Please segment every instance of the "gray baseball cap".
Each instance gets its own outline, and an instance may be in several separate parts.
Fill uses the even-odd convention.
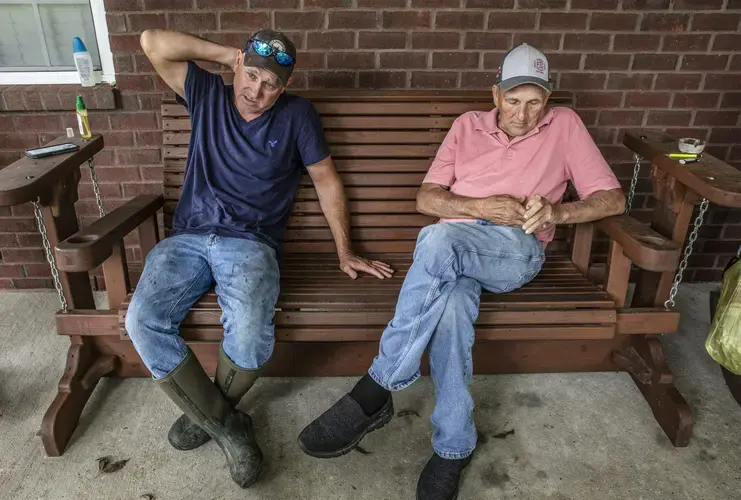
[[[549,92],[553,91],[549,76],[549,65],[547,59],[544,54],[535,48],[523,42],[522,44],[511,49],[503,58],[497,77],[497,83],[502,91],[507,91],[517,86],[525,84],[535,84]]]

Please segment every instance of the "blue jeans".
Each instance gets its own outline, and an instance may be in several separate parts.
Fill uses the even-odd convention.
[[[442,458],[459,459],[471,454],[476,445],[477,435],[473,419],[473,402],[468,389],[472,375],[472,348],[474,340],[474,323],[477,318],[482,287],[492,293],[505,293],[516,289],[533,279],[540,270],[544,261],[543,245],[532,235],[527,235],[519,228],[494,225],[486,221],[435,224],[424,228],[419,234],[414,254],[414,260],[404,281],[393,318],[383,333],[378,354],[369,370],[369,374],[379,384],[390,391],[398,391],[412,384],[420,375],[420,359],[428,346],[432,378],[436,395],[436,406],[431,418],[435,428],[432,439],[433,450]]]
[[[178,334],[179,326],[195,302],[214,285],[222,311],[221,319],[224,329],[223,349],[234,363],[245,369],[261,368],[271,356],[274,345],[274,312],[279,292],[279,267],[275,250],[263,243],[245,239],[205,235],[186,234],[167,238],[157,244],[147,257],[142,276],[135,291],[125,319],[126,328],[135,348],[155,379],[165,376],[183,360],[187,350],[186,344]]]

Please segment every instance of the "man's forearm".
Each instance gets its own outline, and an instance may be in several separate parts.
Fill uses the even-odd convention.
[[[417,198],[417,210],[423,214],[441,218],[470,218],[472,219],[481,218],[481,214],[478,206],[481,199],[462,196],[453,193],[437,185],[423,184],[419,191]]]
[[[338,256],[342,256],[352,252],[350,233],[350,222],[348,204],[341,181],[338,176],[331,178],[325,179],[321,184],[316,186],[320,206],[327,220],[335,242]]]
[[[238,49],[218,44],[193,35],[176,31],[157,29],[150,29],[141,34],[142,48],[148,56],[155,55],[163,59],[174,62],[183,62],[191,60],[209,61],[231,67],[235,60]]]
[[[583,200],[557,205],[558,209],[558,224],[566,224],[590,222],[622,213],[625,208],[625,197],[620,189],[612,189],[614,190],[602,191],[597,192]]]

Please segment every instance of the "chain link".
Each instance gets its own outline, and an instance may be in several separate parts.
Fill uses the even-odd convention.
[[[32,202],[35,217],[37,222],[38,228],[42,238],[42,243],[46,253],[46,257],[50,266],[55,288],[64,313],[68,313],[68,304],[65,297],[60,279],[58,270],[48,237],[45,224],[43,220],[43,216],[41,208],[38,201]]]
[[[101,218],[105,216],[105,211],[103,206],[100,192],[99,185],[92,156],[88,161],[93,188],[99,212]]]
[[[674,299],[678,291],[678,287],[682,280],[684,272],[688,264],[688,260],[692,253],[693,245],[697,238],[699,230],[703,222],[704,216],[710,203],[707,199],[703,199],[701,203],[699,212],[694,221],[693,228],[686,246],[685,247],[683,257],[673,281],[670,293],[668,300],[664,304],[665,308],[669,309],[674,307],[675,303]]]
[[[625,214],[630,213],[632,206],[632,204],[635,194],[636,187],[640,171],[640,163],[642,159],[638,154],[634,154],[634,158],[635,162],[633,174],[626,203],[626,207]]]

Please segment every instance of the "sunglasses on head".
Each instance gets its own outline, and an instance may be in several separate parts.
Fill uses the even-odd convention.
[[[276,49],[267,42],[253,38],[249,40],[254,51],[259,55],[265,57],[273,56],[277,63],[282,66],[290,66],[294,64],[294,58],[287,53]]]

